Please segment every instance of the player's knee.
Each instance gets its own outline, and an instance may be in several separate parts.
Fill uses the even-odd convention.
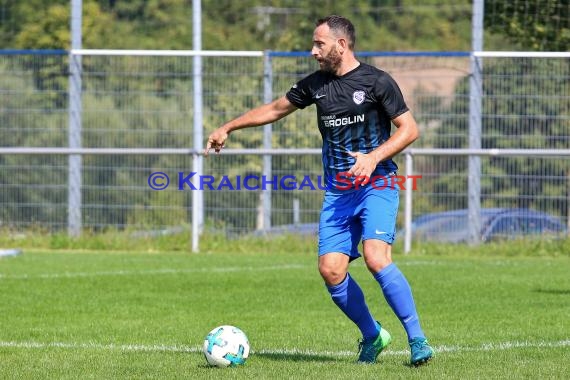
[[[327,285],[336,285],[342,282],[346,276],[346,271],[339,267],[335,266],[328,265],[325,263],[319,263],[319,270],[320,274]]]
[[[377,273],[392,263],[391,259],[388,257],[377,256],[379,257],[370,257],[364,260],[368,269],[371,273]]]
[[[374,273],[378,272],[392,263],[390,246],[369,245],[364,247],[364,257],[365,263],[370,272]]]

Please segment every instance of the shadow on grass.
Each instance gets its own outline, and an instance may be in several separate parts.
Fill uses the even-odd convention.
[[[277,361],[307,362],[326,362],[337,361],[340,359],[330,356],[316,354],[298,353],[276,353],[260,352],[256,352],[255,356]]]
[[[533,289],[533,292],[541,293],[545,294],[562,295],[570,295],[570,289],[551,289],[535,288],[537,289]]]

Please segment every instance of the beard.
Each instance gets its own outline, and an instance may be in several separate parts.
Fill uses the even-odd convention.
[[[341,67],[342,58],[335,46],[326,56],[322,58],[320,62],[322,71],[334,74],[336,74],[337,70]]]

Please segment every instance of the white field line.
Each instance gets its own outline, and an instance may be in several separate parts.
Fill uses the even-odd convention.
[[[261,267],[247,266],[224,267],[212,268],[197,268],[181,269],[167,268],[151,270],[125,270],[107,271],[85,272],[71,272],[15,275],[0,274],[0,279],[51,279],[68,278],[89,277],[112,276],[153,275],[188,273],[222,273],[246,271],[261,271],[280,270],[301,269],[308,268],[308,265],[292,264],[286,264],[284,265],[260,266]]]
[[[77,272],[46,273],[32,274],[25,274],[13,275],[0,273],[0,280],[7,279],[13,279],[17,280],[28,279],[50,279],[73,278],[81,278],[111,276],[122,276],[155,275],[171,274],[192,273],[225,273],[245,271],[266,271],[277,270],[308,269],[313,268],[316,274],[317,268],[312,266],[300,264],[285,264],[281,265],[261,266],[242,266],[207,268],[190,268],[186,269],[174,268],[168,268],[145,270],[117,270],[111,271]],[[463,267],[466,265],[451,262],[432,260],[417,260],[413,261],[398,262],[397,265],[402,267],[409,266],[456,266]],[[505,261],[492,261],[485,264],[496,266],[502,266],[508,263]],[[352,264],[353,267],[359,266],[363,267],[364,263],[360,262]],[[509,266],[518,265],[509,262]]]
[[[80,343],[50,342],[46,343],[30,341],[29,342],[7,341],[0,341],[0,348],[35,349],[49,349],[53,348],[62,349],[77,350],[81,349],[111,351],[140,352],[169,352],[192,353],[200,353],[202,349],[198,346],[176,345],[166,345],[158,344],[154,345],[136,344],[116,344]],[[465,346],[435,346],[436,355],[444,353],[480,352],[504,351],[522,348],[554,349],[564,347],[570,347],[570,338],[559,341],[540,341],[534,342],[522,341],[491,343],[473,347]],[[338,357],[355,356],[357,351],[318,351],[298,349],[270,349],[252,350],[252,354],[281,355],[302,355],[312,357],[318,357],[327,356]],[[406,350],[393,351],[387,350],[382,355],[399,356],[408,356],[410,351]]]

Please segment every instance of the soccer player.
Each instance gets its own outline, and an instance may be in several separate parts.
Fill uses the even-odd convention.
[[[312,55],[318,62],[320,69],[296,83],[283,97],[251,110],[216,129],[208,138],[205,155],[212,149],[219,153],[230,133],[239,129],[267,124],[283,118],[294,111],[315,104],[317,109],[317,123],[323,139],[322,156],[325,178],[330,179],[323,201],[319,227],[319,271],[334,302],[348,318],[354,322],[362,333],[358,363],[374,363],[380,353],[391,341],[391,336],[371,314],[360,287],[348,271],[350,262],[360,256],[358,245],[362,240],[362,253],[366,266],[379,284],[385,299],[401,322],[406,332],[411,351],[411,365],[426,363],[434,354],[422,330],[409,283],[391,258],[391,247],[395,237],[395,228],[399,199],[398,188],[382,182],[395,175],[397,167],[391,158],[418,138],[419,134],[415,120],[405,103],[399,87],[389,74],[357,60],[354,54],[355,28],[349,20],[343,17],[332,15],[317,21],[313,36]],[[397,129],[391,134],[392,123]]]

